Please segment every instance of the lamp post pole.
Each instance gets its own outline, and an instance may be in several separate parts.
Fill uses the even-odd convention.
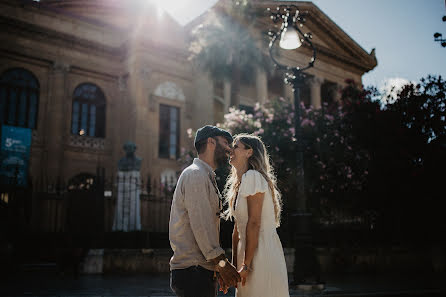
[[[289,229],[295,251],[294,256],[293,284],[299,289],[310,290],[315,288],[319,289],[323,288],[319,276],[319,266],[315,256],[311,238],[311,215],[308,211],[305,190],[304,153],[304,146],[303,135],[301,127],[301,104],[300,91],[305,75],[303,71],[314,66],[316,58],[316,51],[311,41],[311,33],[303,33],[299,27],[305,22],[306,13],[301,13],[296,5],[281,5],[274,11],[269,10],[274,23],[282,22],[279,32],[269,32],[271,39],[269,46],[269,54],[276,68],[286,71],[284,82],[293,86],[295,121],[295,137],[297,142],[296,157],[297,168],[296,181],[297,189],[295,198],[291,201],[290,206]],[[312,55],[307,65],[303,67],[288,66],[280,63],[273,55],[273,48],[278,38],[280,38],[279,46],[284,49],[289,50],[293,50],[300,47],[304,44],[312,50]]]

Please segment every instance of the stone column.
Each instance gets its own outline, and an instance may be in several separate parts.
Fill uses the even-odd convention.
[[[107,132],[110,132],[109,126],[113,126],[113,131],[106,135],[112,143],[112,165],[108,174],[114,175],[114,173],[118,171],[114,161],[119,159],[121,152],[123,143],[128,140],[128,136],[131,129],[128,127],[131,125],[129,120],[130,112],[130,107],[128,103],[128,81],[129,75],[127,74],[116,77],[116,85],[114,86],[115,92],[114,96],[110,98],[111,104],[107,106],[107,113],[110,113],[107,117]]]
[[[223,92],[224,96],[224,113],[228,113],[230,105],[231,95],[231,86],[230,82],[229,82],[225,80],[224,83],[224,88]]]
[[[156,129],[157,125],[156,121],[147,117],[151,108],[148,104],[147,99],[149,95],[149,91],[146,86],[151,84],[152,75],[154,75],[154,69],[147,65],[141,65],[141,67],[136,71],[134,79],[135,81],[133,93],[135,97],[133,102],[135,127],[133,132],[134,136],[134,140],[137,146],[139,151],[143,152],[143,160],[141,168],[141,172],[145,174],[149,171],[153,160],[158,156],[158,146],[156,140],[158,137],[158,129]],[[155,111],[159,114],[158,104],[155,104]]]
[[[46,108],[45,114],[48,118],[46,130],[44,133],[46,139],[47,155],[47,170],[46,174],[50,183],[55,183],[58,177],[62,177],[63,173],[63,160],[64,152],[63,148],[65,143],[71,132],[69,125],[67,128],[67,116],[70,120],[72,115],[68,115],[69,107],[71,100],[67,93],[67,74],[71,67],[67,64],[58,61],[53,63],[49,76],[49,92],[47,110]]]
[[[257,96],[256,100],[262,105],[268,100],[268,84],[266,72],[262,69],[258,68],[256,70],[256,96]]]
[[[285,98],[294,104],[294,95],[293,86],[289,84],[284,84],[285,93],[284,96]]]
[[[311,94],[311,104],[314,108],[318,109],[321,108],[321,85],[323,81],[323,79],[318,77],[314,77],[310,79],[309,79]]]

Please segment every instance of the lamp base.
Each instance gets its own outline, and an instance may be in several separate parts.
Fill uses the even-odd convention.
[[[291,285],[297,289],[302,291],[323,290],[325,287],[325,283],[321,281],[320,274],[320,266],[312,240],[312,230],[311,226],[312,216],[310,213],[304,213],[296,213],[291,217],[294,228],[293,232],[294,250],[293,280]]]

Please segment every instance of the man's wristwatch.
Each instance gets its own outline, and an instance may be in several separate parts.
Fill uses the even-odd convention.
[[[224,268],[226,265],[226,259],[222,260],[221,259],[218,263],[218,265],[220,268]]]

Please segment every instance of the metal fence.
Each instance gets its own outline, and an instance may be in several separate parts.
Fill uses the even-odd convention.
[[[68,232],[81,222],[92,225],[100,225],[101,232],[111,232],[115,213],[117,194],[114,178],[107,180],[97,181],[89,186],[79,188],[79,184],[75,187],[58,182],[51,183],[40,180],[34,183],[32,187],[26,191],[8,191],[9,200],[7,204],[3,203],[2,206],[15,213],[23,213],[27,211],[27,215],[20,215],[13,218],[11,225],[18,224],[31,232]],[[142,232],[168,232],[168,227],[170,208],[173,193],[173,189],[159,180],[149,178],[141,184],[140,209]],[[86,222],[90,218],[95,218],[94,222]],[[98,217],[103,218],[103,222],[96,221]]]

